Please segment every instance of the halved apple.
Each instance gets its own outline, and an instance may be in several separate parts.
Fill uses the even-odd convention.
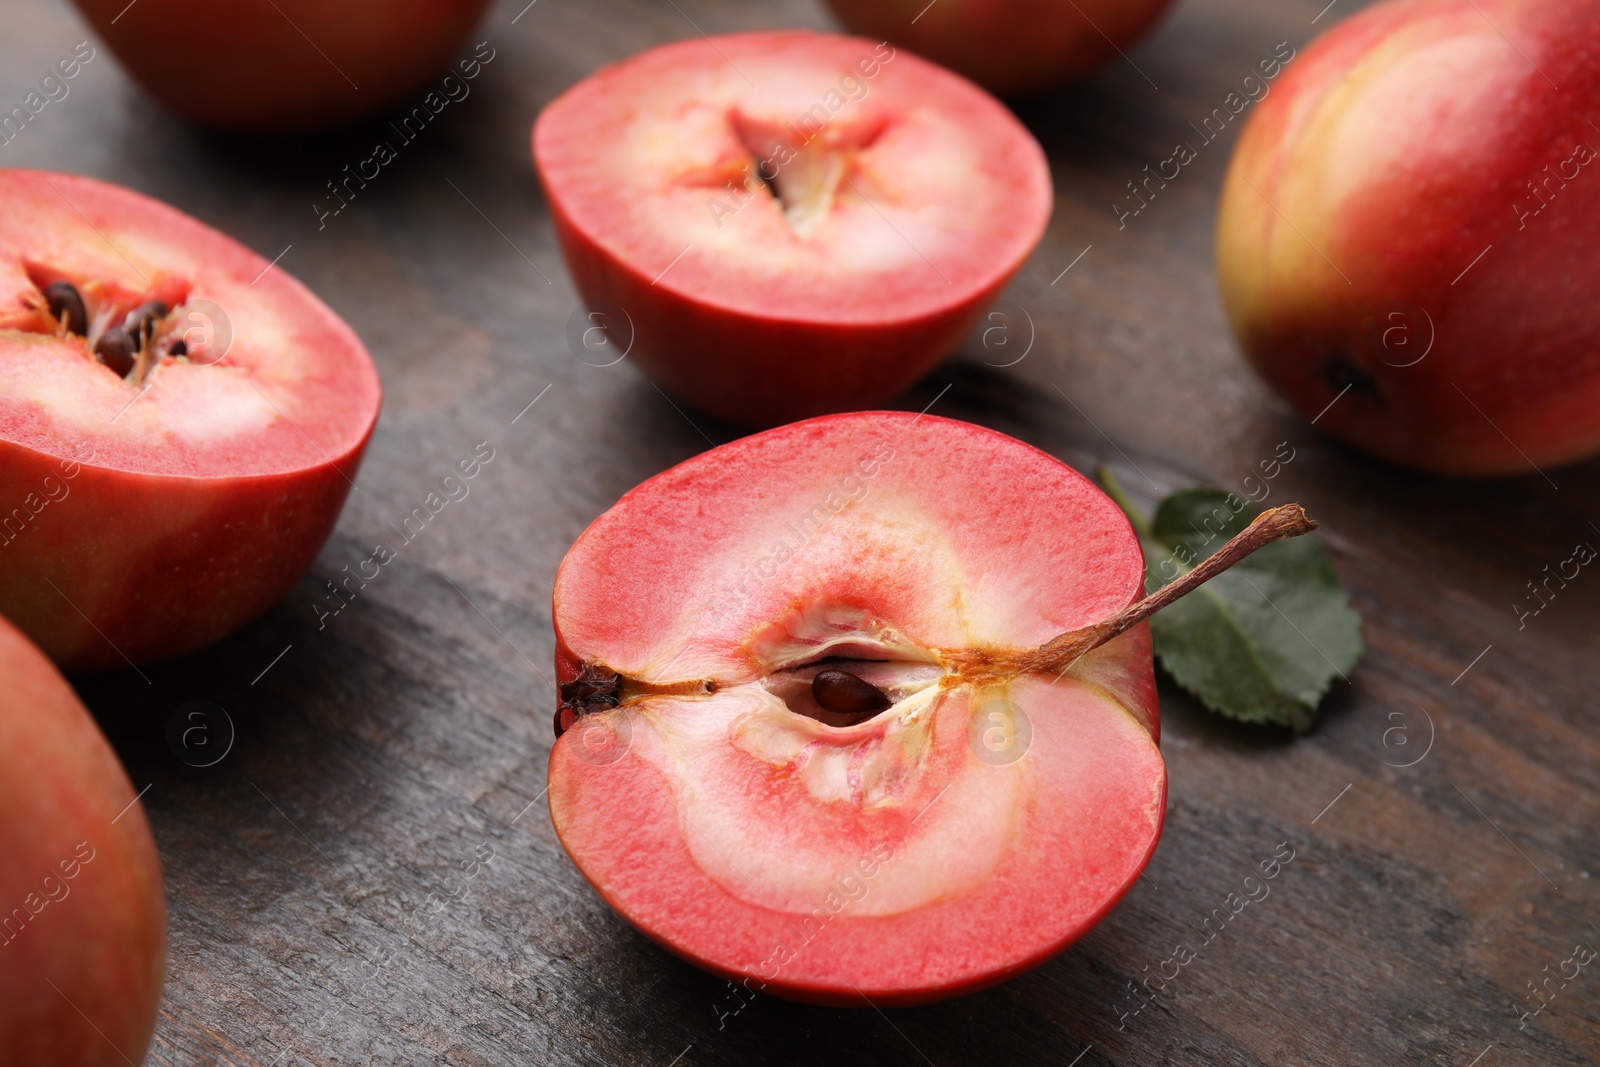
[[[1144,570],[1140,546],[1121,510],[1091,483],[1055,458],[991,430],[930,416],[868,412],[819,418],[738,440],[648,480],[593,523],[568,552],[555,581],[554,614],[563,702],[549,771],[551,816],[564,847],[601,896],[646,934],[696,964],[769,993],[823,1003],[915,1003],[981,988],[1041,962],[1081,936],[1112,909],[1149,860],[1162,828],[1165,788],[1148,628],[1143,622],[1058,671],[1038,669],[1040,646],[1113,617],[1140,597]],[[864,715],[849,706],[853,694],[878,692],[888,707]],[[826,669],[861,683],[818,683]]]
[[[1003,105],[965,79],[903,51],[862,38],[788,32],[698,38],[653,49],[592,75],[545,108],[533,130],[533,153],[569,269],[594,318],[583,336],[606,339],[669,389],[704,410],[749,426],[881,404],[909,385],[951,351],[1036,246],[1049,218],[1053,192],[1040,145]]]
[[[82,177],[29,170],[0,170],[0,609],[65,669],[102,668],[180,655],[223,637],[280,599],[309,566],[337,520],[379,412],[379,380],[362,343],[339,317],[282,269],[187,215],[131,191]]]

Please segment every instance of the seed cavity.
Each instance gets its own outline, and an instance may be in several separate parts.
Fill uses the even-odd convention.
[[[124,314],[118,325],[112,308],[91,309],[91,302],[98,299],[91,284],[90,299],[86,300],[83,291],[66,279],[44,282],[41,269],[29,268],[35,284],[40,285],[47,311],[56,328],[69,336],[84,338],[92,342],[92,355],[113,373],[135,385],[145,384],[158,365],[163,354],[173,357],[187,356],[188,347],[181,334],[170,326],[171,308],[161,300],[147,300]]]
[[[819,707],[835,714],[867,716],[889,707],[892,702],[886,693],[871,683],[847,671],[835,669],[819,671],[812,680],[812,695]]]

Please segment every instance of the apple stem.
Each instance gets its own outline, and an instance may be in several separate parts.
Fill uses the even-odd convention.
[[[1084,655],[1121,634],[1192,591],[1252,553],[1273,542],[1305,534],[1317,528],[1317,523],[1308,517],[1300,504],[1290,503],[1269,510],[1256,517],[1248,527],[1191,570],[1104,621],[1060,635],[1024,656],[1018,664],[1025,673],[1046,672],[1062,675]]]

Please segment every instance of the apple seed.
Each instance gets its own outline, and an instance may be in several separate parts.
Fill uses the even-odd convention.
[[[68,331],[81,336],[87,332],[87,311],[81,295],[75,286],[65,281],[57,281],[49,285],[44,292],[52,318],[58,322],[63,323]]]
[[[113,327],[102,335],[96,347],[96,353],[104,364],[120,377],[124,377],[133,369],[137,347],[133,339],[125,329]]]
[[[892,703],[889,697],[878,687],[847,671],[829,668],[818,673],[812,681],[812,694],[818,705],[827,711],[839,714],[864,715],[881,711]]]

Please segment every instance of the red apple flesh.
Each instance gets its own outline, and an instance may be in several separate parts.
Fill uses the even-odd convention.
[[[695,39],[657,48],[593,75],[547,106],[534,126],[533,150],[568,267],[595,320],[648,374],[701,409],[749,426],[883,403],[917,379],[953,349],[1038,243],[1050,215],[1051,187],[1043,150],[1004,106],[963,79],[893,47],[855,38],[794,32]]]
[[[585,711],[554,745],[549,772],[551,816],[563,845],[598,893],[645,934],[696,964],[764,992],[817,1003],[900,1005],[955,995],[999,982],[1061,951],[1107,914],[1148,863],[1163,824],[1165,784],[1148,628],[1142,623],[1057,673],[1019,673],[1003,666],[1059,634],[1105,620],[1141,594],[1142,551],[1121,510],[1089,482],[1056,459],[994,431],[930,416],[865,413],[817,418],[733,442],[681,464],[636,488],[586,529],[562,562],[553,590],[558,674],[570,712]],[[888,695],[892,706],[850,726],[818,705],[812,680],[823,669],[845,669]]]
[[[1337,26],[1299,55],[1256,108],[1240,139],[1223,191],[1218,228],[1218,262],[1224,303],[1241,344],[1256,369],[1300,411],[1331,433],[1387,460],[1449,474],[1505,474],[1576,460],[1600,449],[1600,217],[1600,67],[1600,2],[1511,0],[1411,0],[1374,5]]]
[[[1077,78],[1118,57],[1150,30],[1171,0],[937,0],[828,0],[829,6],[850,31],[903,46],[968,77],[998,94],[1009,95],[1047,88]]]
[[[490,0],[386,0],[381,4],[356,0],[168,0],[74,0],[79,8],[131,73],[156,99],[186,117],[220,128],[253,131],[290,131],[325,127],[378,111],[446,74]]]
[[[117,1067],[141,1062],[153,1029],[161,992],[165,954],[165,907],[158,860],[146,820],[128,778],[91,717],[45,656],[0,618],[0,767],[0,1001],[0,1064],[60,1067]]]
[[[0,610],[66,669],[106,668],[181,655],[223,637],[280,600],[309,566],[334,526],[378,414],[379,384],[368,354],[348,326],[282,269],[178,211],[125,189],[80,177],[38,171],[0,170]],[[103,343],[126,317],[153,300],[167,305],[142,353],[124,375],[107,363]],[[64,281],[80,295],[84,313],[77,324],[53,315],[46,291]]]

